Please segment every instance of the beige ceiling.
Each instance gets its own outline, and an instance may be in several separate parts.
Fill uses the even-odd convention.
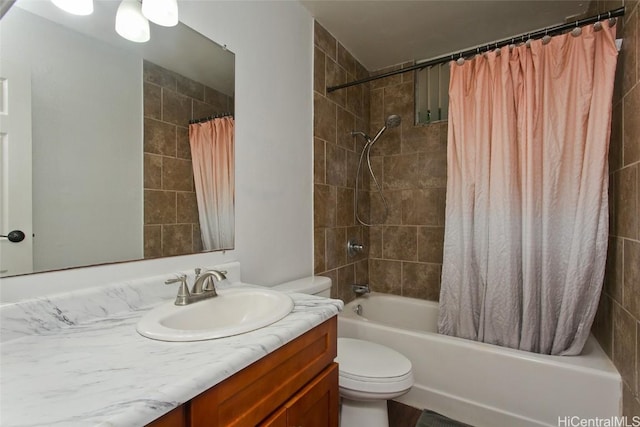
[[[309,1],[301,0],[302,4],[310,11],[317,21],[331,33],[370,71],[412,60],[423,60],[462,50],[564,22],[567,17],[584,14],[590,0],[555,1],[551,0],[492,1],[476,0],[429,0],[417,1],[395,0],[323,0]]]

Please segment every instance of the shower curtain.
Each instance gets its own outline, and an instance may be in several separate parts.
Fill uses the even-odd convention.
[[[546,46],[541,40],[479,56],[460,65],[451,63],[445,241],[438,328],[441,333],[538,353],[558,355],[575,355],[580,353],[588,337],[598,304],[605,264],[608,228],[608,147],[614,76],[616,63],[615,28],[604,22],[601,31],[586,25],[578,38],[568,34],[553,37]]]
[[[201,235],[204,250],[231,249],[234,245],[234,119],[230,117],[224,117],[189,125],[189,136]]]

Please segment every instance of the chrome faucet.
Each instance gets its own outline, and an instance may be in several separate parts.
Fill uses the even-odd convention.
[[[354,293],[358,296],[362,296],[362,295],[370,293],[370,289],[369,284],[360,285],[358,284],[352,284],[352,289]]]
[[[191,292],[189,291],[187,283],[187,276],[184,274],[177,275],[177,278],[165,281],[165,284],[181,283],[179,289],[174,305],[184,306],[199,301],[217,296],[213,277],[219,281],[226,279],[225,271],[212,270],[206,271],[201,274],[201,268],[195,268],[196,277]]]

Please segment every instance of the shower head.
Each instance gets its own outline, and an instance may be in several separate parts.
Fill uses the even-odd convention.
[[[377,140],[386,130],[388,128],[394,128],[400,125],[401,121],[401,117],[397,115],[389,115],[385,121],[385,124],[376,135],[370,142],[369,145],[372,146]]]
[[[365,133],[361,131],[351,131],[351,136],[355,136],[359,135],[363,137],[367,142],[368,144],[371,140],[371,138]]]
[[[401,117],[395,114],[393,115],[388,116],[385,122],[385,126],[388,128],[393,128],[399,126],[401,122]]]

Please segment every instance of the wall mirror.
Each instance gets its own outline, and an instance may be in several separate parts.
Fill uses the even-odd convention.
[[[0,236],[19,228],[27,236],[21,243],[12,243],[5,237],[0,238],[0,277],[99,264],[196,253],[204,249],[200,225],[189,138],[190,120],[219,116],[232,119],[234,104],[234,54],[181,23],[174,27],[161,27],[150,23],[151,39],[145,43],[135,43],[121,38],[115,31],[115,18],[119,1],[94,0],[94,13],[88,16],[74,16],[61,11],[48,0],[17,0],[0,20],[0,168]],[[206,250],[233,249],[233,188],[225,200],[232,205],[225,224],[230,230],[224,243]],[[234,180],[232,148],[227,160],[227,174]]]

